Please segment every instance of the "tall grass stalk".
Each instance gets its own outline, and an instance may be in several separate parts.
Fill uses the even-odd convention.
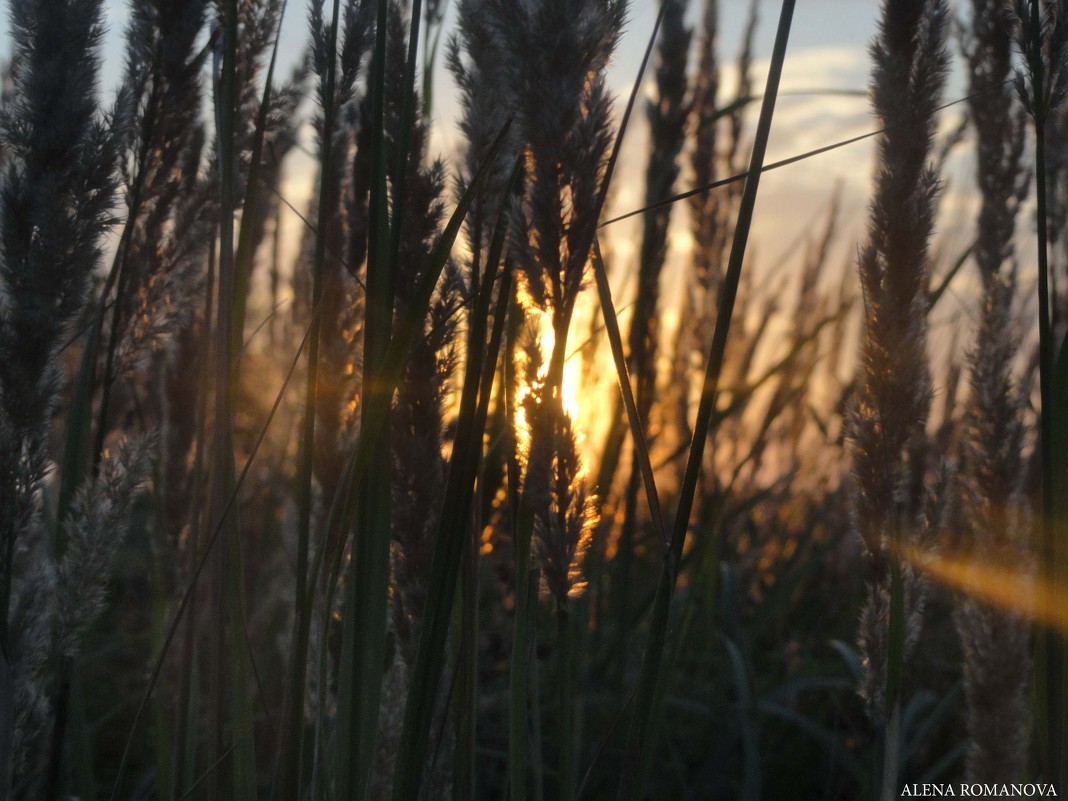
[[[481,522],[479,517],[468,534],[466,561],[462,578],[464,585],[464,642],[469,651],[465,656],[460,717],[457,724],[458,732],[455,790],[457,799],[475,799],[477,783],[478,657],[478,642],[479,626],[478,605]],[[506,266],[502,273],[493,319],[493,325],[480,383],[479,403],[474,426],[476,432],[485,430],[501,346],[508,317],[508,308],[514,296],[510,270]],[[484,467],[478,478],[479,491],[486,491],[486,475]]]
[[[339,707],[337,751],[335,755],[339,797],[344,801],[365,798],[370,788],[383,671],[389,573],[390,491],[389,470],[363,475],[357,483],[357,507],[354,521],[351,565],[346,574],[343,610],[342,653],[339,678]],[[369,458],[380,464],[389,465],[389,413],[392,385],[387,392],[379,374],[392,329],[394,261],[390,257],[390,221],[388,209],[386,131],[386,81],[389,8],[386,0],[377,3],[374,52],[372,65],[371,176],[369,199],[362,387],[365,399],[361,409],[361,441],[370,440]],[[370,419],[380,415],[382,430],[369,437]]]
[[[504,49],[515,56],[506,69],[506,80],[526,148],[527,176],[524,196],[515,219],[514,252],[528,306],[550,316],[554,340],[545,378],[538,391],[540,403],[548,405],[537,416],[547,414],[554,422],[540,429],[548,441],[537,441],[532,433],[525,465],[515,538],[516,564],[516,603],[510,707],[509,783],[512,801],[526,798],[526,686],[525,665],[527,642],[525,584],[529,578],[526,549],[537,515],[545,518],[551,513],[544,507],[561,464],[554,451],[563,418],[562,383],[571,320],[587,264],[607,180],[605,158],[610,143],[609,98],[603,72],[617,42],[627,6],[623,0],[573,0],[517,8],[495,0],[486,4]]]
[[[419,642],[412,674],[395,772],[393,798],[397,801],[418,798],[428,742],[430,716],[444,664],[444,645],[465,533],[470,523],[471,507],[485,426],[492,373],[488,365],[496,363],[504,323],[501,304],[509,301],[511,276],[500,280],[497,314],[485,365],[472,356],[484,346],[494,287],[505,249],[508,220],[508,205],[506,197],[499,207],[497,223],[487,254],[469,334],[470,351],[463,384],[453,454],[450,460],[429,580],[427,584],[425,614],[419,632]],[[467,190],[473,201],[478,180],[489,170],[508,129],[506,125]],[[521,172],[518,162],[513,172],[513,188],[517,187]]]
[[[902,562],[902,548],[920,546],[926,521],[912,516],[925,504],[913,495],[913,476],[923,474],[922,447],[931,394],[926,352],[926,277],[927,247],[933,224],[937,175],[927,162],[934,134],[934,115],[948,62],[944,47],[947,7],[941,0],[919,3],[890,0],[883,5],[879,36],[873,44],[873,104],[878,115],[890,125],[905,116],[915,121],[881,136],[867,243],[861,251],[859,267],[865,305],[860,381],[851,418],[856,484],[854,523],[873,560],[873,572],[860,629],[860,645],[868,665],[861,691],[869,702],[877,733],[874,792],[883,800],[896,797],[898,790],[903,663],[918,636],[923,610],[922,580]]]
[[[351,530],[356,513],[357,491],[371,466],[371,459],[388,419],[388,408],[379,404],[368,410],[361,436],[347,459],[324,520],[322,537],[309,571],[310,576],[325,576],[323,614],[328,617],[332,612],[334,595],[341,573],[345,553],[348,543],[346,533]],[[396,328],[384,355],[380,376],[381,392],[387,397],[391,397],[401,377],[406,357],[420,331],[440,276],[475,196],[491,164],[505,141],[510,126],[507,122],[491,146],[484,162],[460,198],[454,211],[428,257],[408,311],[396,321]],[[445,612],[439,617],[428,618],[421,628],[420,638],[441,644],[431,651],[421,643],[408,700],[416,687],[415,677],[422,673],[421,684],[434,683],[430,693],[422,694],[431,698],[440,674],[452,598],[450,593],[444,606],[435,602],[454,590],[459,554],[458,546],[455,560],[446,564],[435,556],[427,593],[429,609]],[[315,586],[309,586],[307,596],[297,600],[311,610],[315,600]],[[441,549],[451,554],[452,544]]]
[[[408,670],[416,660],[418,633],[426,613],[426,580],[431,568],[446,484],[447,462],[440,451],[450,413],[449,389],[459,356],[461,312],[471,309],[463,290],[474,280],[477,293],[492,293],[496,268],[465,281],[459,259],[448,259],[428,314],[409,356],[393,403],[391,448],[393,463],[391,615],[393,638]],[[428,123],[416,112],[408,135],[408,196],[395,278],[396,315],[406,316],[427,257],[443,219],[446,190],[443,162],[424,165],[429,133]],[[431,724],[438,735],[425,783],[435,796],[449,793],[455,730],[446,723],[448,703],[438,702],[430,709]],[[388,795],[403,718],[404,694],[382,700],[390,741],[379,744],[388,762],[375,795]],[[405,26],[397,14],[390,40],[395,67],[391,68],[387,92],[392,97],[415,90],[403,80]],[[470,317],[469,336],[477,331],[478,341],[469,348],[476,391],[483,368],[488,308],[479,298],[474,304],[481,307],[480,322]],[[453,673],[449,698],[455,698],[460,676]],[[402,138],[396,122],[390,126],[393,142]],[[472,524],[470,513],[461,538],[466,541]],[[390,117],[403,125],[403,108]],[[476,473],[472,471],[468,484],[473,487]],[[474,451],[480,451],[481,430]]]
[[[512,657],[509,670],[509,709],[508,752],[509,797],[524,801],[527,797],[528,735],[528,699],[530,692],[529,670],[531,655],[530,623],[536,600],[532,595],[531,587],[536,585],[536,575],[532,576],[530,564],[531,541],[535,515],[529,505],[524,503],[520,492],[515,524],[513,528],[515,583],[514,619],[512,634]]]
[[[61,390],[60,349],[68,325],[82,310],[91,274],[100,255],[100,241],[109,224],[126,111],[120,96],[110,131],[97,105],[98,49],[103,27],[100,2],[55,3],[23,2],[11,7],[14,67],[12,71],[13,94],[4,105],[0,133],[8,160],[0,189],[0,319],[0,506],[5,510],[0,527],[0,660],[8,677],[14,713],[0,723],[0,739],[8,744],[0,758],[0,794],[22,793],[57,798],[75,648],[55,639],[70,622],[49,605],[78,595],[79,586],[62,587],[53,583],[70,569],[64,563],[86,543],[69,543],[67,510],[89,514],[68,506],[46,550],[34,535],[42,521],[39,498],[47,473],[49,423]],[[80,581],[106,581],[109,563],[104,559],[84,564]],[[118,532],[92,531],[104,549]],[[38,671],[46,664],[53,670],[54,685],[45,685]]]
[[[491,162],[507,138],[510,122],[505,124],[471,183],[464,192],[429,257],[408,314],[400,318],[383,360],[382,380],[386,389],[395,388],[400,379],[406,355],[414,342],[449,254],[460,232],[465,217]],[[379,406],[370,417],[365,436],[359,440],[347,459],[339,484],[335,491],[323,525],[325,535],[312,562],[311,575],[317,575],[322,570],[326,576],[327,610],[330,606],[339,577],[347,543],[344,533],[350,529],[355,515],[356,501],[355,489],[370,467],[371,448],[385,423],[387,411]],[[305,602],[311,604],[314,599],[306,596]],[[428,592],[428,598],[436,597],[433,592]]]
[[[972,34],[964,43],[972,95],[984,94],[969,104],[977,138],[977,174],[983,203],[979,213],[974,251],[983,286],[976,340],[969,358],[971,388],[968,411],[963,507],[967,528],[963,552],[974,559],[1000,559],[1026,565],[1028,549],[1022,530],[1020,490],[1024,428],[1021,419],[1022,396],[1012,382],[1013,363],[1020,343],[1010,334],[1015,283],[1012,265],[1014,224],[1022,190],[1023,118],[1008,85],[1012,68],[1012,30],[1005,25],[1003,4],[990,0],[975,0],[972,5]],[[992,609],[980,599],[963,598],[956,612],[956,623],[964,654],[964,673],[971,743],[966,762],[966,779],[977,783],[1014,780],[1025,775],[1028,732],[1025,697],[1030,669],[1027,626],[1019,617]]]
[[[695,427],[674,525],[654,601],[649,635],[636,693],[634,709],[628,732],[624,765],[617,796],[620,801],[640,798],[643,792],[644,774],[656,740],[650,724],[656,717],[654,702],[663,678],[660,669],[667,638],[672,600],[700,472],[706,442],[712,430],[710,425],[716,399],[733,309],[756,202],[792,21],[795,3],[791,0],[784,0],[782,7],[747,176],[739,208],[739,213],[719,306],[719,313],[708,359]]]
[[[689,108],[686,73],[690,34],[684,22],[685,3],[678,0],[664,0],[656,70],[657,97],[647,103],[646,112],[651,131],[652,143],[646,171],[646,205],[672,194],[680,169],[678,159],[684,145]],[[660,298],[660,279],[668,249],[668,232],[673,206],[651,209],[643,215],[642,241],[639,257],[637,290],[628,337],[628,368],[635,381],[637,415],[643,422],[643,436],[648,434],[648,421],[656,395],[658,343],[661,331],[657,314]],[[642,479],[641,448],[636,445],[623,501],[625,513],[619,544],[620,638],[620,665],[624,664],[625,644],[629,629],[634,541],[638,524],[637,501]],[[615,404],[613,425],[626,425],[628,419],[620,397]]]
[[[369,206],[369,226],[363,385],[366,400],[361,412],[364,431],[377,406],[387,422],[384,433],[375,437],[372,458],[382,464],[390,464],[389,414],[394,388],[381,380],[383,368],[393,329],[394,296],[399,274],[402,237],[411,211],[407,208],[413,162],[411,145],[417,118],[418,96],[415,90],[419,36],[423,13],[421,0],[414,0],[411,11],[407,60],[403,75],[400,103],[400,125],[395,134],[396,160],[390,195],[386,188],[384,136],[385,132],[385,19],[379,11],[373,91],[382,93],[373,96],[372,179]],[[351,798],[367,798],[378,723],[382,669],[386,647],[391,526],[389,471],[377,471],[367,474],[361,486],[353,551],[353,567],[347,585],[347,618],[356,624],[359,638],[354,655],[353,672],[354,735],[357,752],[355,787]],[[401,315],[422,321],[422,311],[415,303]]]
[[[286,1],[243,8],[245,19],[235,2],[227,7],[223,25],[223,64],[216,97],[216,110],[220,187],[220,222],[218,312],[216,316],[220,340],[216,342],[215,425],[212,476],[212,510],[220,509],[236,493],[233,421],[239,377],[239,356],[244,343],[244,325],[253,247],[258,229],[264,142],[266,138],[280,31]],[[256,798],[258,789],[250,677],[254,678],[262,699],[262,685],[252,658],[245,599],[244,558],[237,515],[224,516],[213,521],[227,530],[226,567],[221,573],[223,581],[232,668],[228,681],[232,702],[228,727],[233,768],[233,787],[219,790],[221,796],[246,801]],[[239,114],[245,107],[243,92],[252,86],[259,46],[257,32],[247,36],[248,41],[240,44],[247,52],[239,53],[239,29],[248,29],[262,22],[267,37],[274,30],[272,52],[249,143],[240,130]],[[238,184],[241,180],[239,153],[248,145],[251,161],[245,180],[243,205],[238,198]],[[242,205],[241,231],[235,237],[234,216],[237,206]]]
[[[1017,39],[1026,64],[1016,75],[1017,91],[1033,123],[1035,135],[1035,168],[1037,215],[1038,299],[1040,409],[1039,413],[1040,505],[1036,542],[1040,575],[1049,574],[1059,588],[1068,577],[1068,560],[1060,540],[1067,528],[1057,519],[1062,507],[1055,494],[1055,485],[1063,482],[1064,463],[1055,450],[1054,431],[1058,405],[1064,398],[1054,395],[1054,370],[1057,356],[1051,319],[1049,252],[1049,215],[1050,195],[1047,179],[1051,165],[1047,143],[1047,128],[1068,94],[1068,26],[1061,4],[1039,0],[1015,0],[1014,5]],[[1063,635],[1047,626],[1040,626],[1035,641],[1037,738],[1039,767],[1043,777],[1063,783],[1068,771],[1068,747],[1063,736],[1068,729],[1068,695],[1063,688],[1068,671],[1068,650]]]
[[[178,718],[174,736],[171,785],[171,796],[177,798],[183,787],[193,782],[199,738],[199,692],[200,644],[197,635],[195,597],[189,596],[190,610],[181,652],[182,664],[175,707]],[[204,357],[199,364],[197,385],[194,460],[190,471],[191,497],[202,501],[205,486],[204,475],[210,393],[211,362]],[[209,250],[200,335],[197,343],[207,355],[212,351],[215,262],[215,252]],[[201,537],[206,523],[202,515],[192,514],[190,522],[190,545],[187,556],[189,575],[196,575],[201,558]],[[161,654],[166,654],[169,635],[164,634],[159,647]],[[174,618],[181,618],[183,610],[180,604]],[[176,619],[171,625],[176,633],[180,621]],[[119,772],[121,776],[125,754]]]
[[[275,793],[292,794],[299,791],[304,723],[303,709],[307,646],[311,612],[310,605],[302,601],[307,597],[309,581],[308,563],[312,523],[312,490],[319,361],[322,320],[321,315],[313,313],[310,326],[304,396],[304,411],[296,476],[297,508],[297,565],[296,569],[297,627],[279,753],[280,773],[276,781]],[[322,277],[326,256],[326,232],[336,201],[330,181],[337,110],[336,92],[337,48],[341,18],[340,0],[334,0],[329,27],[323,30],[322,0],[311,5],[312,36],[316,55],[315,64],[321,84],[319,99],[323,114],[319,136],[319,215],[312,272],[311,308],[320,304],[322,294]]]
[[[479,410],[469,436],[484,436],[496,365],[507,321],[517,316],[508,314],[514,297],[512,270],[503,259],[509,222],[507,208],[512,196],[518,194],[523,177],[521,161],[514,156],[518,146],[512,141],[498,153],[499,164],[488,173],[481,192],[476,196],[466,225],[470,252],[466,270],[469,299],[468,339],[463,393],[473,384],[473,371],[485,339],[484,304],[491,300],[485,293],[494,288],[491,279],[502,268],[493,315],[493,330],[479,386]],[[492,21],[483,12],[481,0],[462,0],[457,7],[457,33],[448,41],[447,62],[461,93],[462,116],[460,126],[465,136],[466,151],[460,174],[459,188],[467,187],[508,115],[502,72],[509,58],[494,33]],[[461,798],[473,797],[475,780],[476,715],[469,721],[461,716],[455,793]],[[472,548],[481,548],[482,521],[494,499],[494,474],[501,474],[504,458],[487,461],[477,471],[478,493],[481,497],[468,538]],[[448,478],[457,488],[470,486],[470,476],[453,474],[463,463],[465,472],[471,469],[471,456],[481,452],[481,442],[454,442],[454,450],[462,446],[467,454],[462,461],[454,455]],[[464,606],[469,625],[462,634],[467,643],[478,628],[478,614]],[[465,583],[465,592],[477,591],[479,556],[471,555],[471,580]],[[477,670],[477,648],[473,647],[465,665],[470,670]],[[498,392],[498,412],[505,410],[507,389],[503,385]],[[511,348],[506,349],[502,379],[512,367]],[[461,697],[462,709],[469,709],[477,700]],[[478,677],[472,676],[463,689],[474,689]],[[453,537],[443,529],[438,536]],[[450,525],[461,523],[459,516]]]
[[[211,527],[221,529],[224,546],[214,552],[211,579],[211,608],[214,618],[209,650],[212,665],[208,685],[213,708],[208,757],[220,758],[231,745],[227,740],[228,721],[245,729],[251,722],[251,709],[245,685],[246,675],[245,643],[241,639],[244,630],[241,597],[243,593],[242,569],[237,540],[239,530],[236,515],[226,514],[227,500],[233,493],[235,477],[232,424],[235,386],[233,333],[236,290],[234,250],[234,219],[237,154],[236,116],[237,112],[237,80],[238,8],[236,0],[229,0],[220,10],[221,39],[215,61],[215,107],[220,188],[218,284],[216,317],[220,338],[214,350],[214,424],[211,475],[210,513]],[[207,790],[208,800],[231,796],[240,801],[249,801],[256,791],[252,750],[244,746],[234,749],[232,761],[212,774]]]
[[[312,606],[307,600],[316,574],[309,570],[312,522],[312,487],[316,450],[316,413],[319,396],[319,373],[323,332],[321,314],[313,313],[310,321],[303,415],[296,478],[297,512],[297,542],[295,634],[279,743],[278,770],[273,790],[277,798],[291,797],[299,791],[302,772],[305,680],[311,624]],[[335,179],[335,142],[342,105],[351,98],[365,47],[368,22],[365,14],[358,13],[365,5],[334,0],[329,27],[324,29],[321,0],[311,5],[311,24],[313,47],[313,66],[319,78],[319,179],[318,216],[312,270],[311,309],[319,309],[324,291],[329,230],[338,211],[339,194]]]

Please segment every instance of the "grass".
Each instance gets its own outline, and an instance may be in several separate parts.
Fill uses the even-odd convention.
[[[725,86],[719,3],[662,2],[626,106],[612,96],[607,76],[635,10],[621,0],[460,0],[454,20],[436,1],[312,0],[306,62],[287,83],[277,76],[285,0],[157,1],[131,9],[120,89],[107,107],[98,92],[103,2],[20,0],[11,7],[13,60],[0,120],[0,799],[327,799],[884,798],[913,782],[1062,782],[1064,767],[1064,634],[1033,599],[969,593],[988,549],[1012,546],[1003,585],[1063,593],[1064,375],[1064,272],[1055,204],[1065,189],[1055,125],[1064,101],[1065,29],[1048,3],[1018,3],[1018,53],[986,0],[962,21],[969,97],[939,98],[948,45],[943,2],[886,0],[873,56],[874,130],[768,163],[768,140],[793,134],[774,118],[795,4],[782,2],[763,91],[757,66],[765,34],[753,5],[737,58],[737,86]],[[878,143],[866,234],[852,242],[831,180],[781,266],[770,269],[753,234],[762,175],[870,138]],[[935,247],[936,231],[954,224],[937,206],[939,115],[967,103],[982,210],[968,248]],[[650,136],[641,209],[618,208],[612,191],[641,88]],[[459,86],[459,148],[435,159],[430,87],[443,66]],[[1032,323],[1020,297],[1030,255],[1012,239],[1034,167],[1040,312]],[[284,155],[296,146],[313,155],[316,192],[307,212],[287,198]],[[927,345],[944,324],[962,344],[940,364]],[[302,243],[286,246],[283,205],[302,213]],[[941,320],[951,302],[972,309],[978,324]],[[622,247],[628,218],[639,217],[633,266]],[[928,422],[932,396],[945,388],[942,420]],[[1024,146],[1023,110],[1030,111],[1035,148]],[[982,279],[983,298],[967,294],[971,271]],[[966,369],[969,387],[958,403],[952,387]],[[1041,536],[1027,544],[1029,511]]]

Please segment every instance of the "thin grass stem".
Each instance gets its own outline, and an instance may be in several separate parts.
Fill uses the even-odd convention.
[[[641,797],[644,780],[641,770],[655,739],[649,723],[655,718],[654,698],[661,681],[661,662],[667,638],[670,613],[685,538],[692,510],[706,442],[713,432],[710,425],[726,350],[726,343],[757,197],[786,52],[795,4],[794,0],[783,1],[761,112],[755,134],[750,164],[739,208],[739,214],[724,282],[689,455],[672,536],[655,597],[649,637],[642,666],[617,797],[621,801],[632,801]]]

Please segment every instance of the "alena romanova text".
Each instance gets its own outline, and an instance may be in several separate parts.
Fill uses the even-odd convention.
[[[925,783],[904,784],[900,797],[1007,797],[1059,797],[1053,784],[1030,783],[1023,784],[987,783],[933,784]]]

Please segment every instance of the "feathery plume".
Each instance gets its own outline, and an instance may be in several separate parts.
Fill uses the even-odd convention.
[[[131,506],[148,476],[153,439],[124,442],[102,463],[100,474],[79,489],[64,524],[67,536],[65,552],[58,561],[53,560],[40,537],[26,556],[26,567],[16,580],[10,617],[11,628],[9,645],[5,649],[12,673],[14,721],[14,786],[16,793],[37,787],[44,763],[43,748],[51,728],[56,679],[53,674],[57,660],[68,660],[78,653],[86,632],[104,607],[113,558],[129,525]]]
[[[459,90],[461,110],[460,128],[464,136],[463,162],[457,185],[458,195],[467,188],[508,119],[511,105],[505,74],[512,57],[506,41],[499,34],[491,16],[487,15],[485,0],[460,0],[457,9],[457,32],[449,39],[446,60]],[[469,294],[473,297],[486,255],[499,207],[506,189],[518,144],[519,128],[513,125],[509,134],[510,141],[497,151],[492,169],[483,179],[480,191],[474,199],[466,223],[471,259],[468,274]]]
[[[684,144],[689,107],[686,72],[691,33],[683,20],[686,6],[684,0],[662,0],[667,6],[661,25],[660,41],[657,51],[656,77],[657,95],[646,106],[651,131],[652,147],[646,171],[646,204],[650,205],[672,194],[680,171],[678,158]],[[648,211],[643,217],[643,231],[639,266],[638,287],[629,338],[631,373],[637,377],[637,402],[640,415],[646,419],[652,406],[656,380],[656,353],[659,331],[657,312],[660,278],[668,249],[668,231],[673,205]]]
[[[1068,25],[1061,4],[1055,0],[1012,0],[1012,20],[1018,46],[1026,62],[1026,69],[1017,69],[1013,75],[1017,93],[1027,113],[1038,121],[1048,121],[1052,112],[1061,107],[1068,96]],[[1031,31],[1032,6],[1037,6],[1038,31]]]
[[[592,535],[597,523],[596,498],[588,492],[583,474],[576,433],[569,417],[565,414],[560,431],[553,473],[554,482],[548,507],[540,506],[534,530],[533,553],[541,565],[543,584],[559,610],[567,610],[568,599],[579,596],[586,587],[582,566],[592,541]]]
[[[974,253],[983,286],[976,339],[968,359],[971,393],[967,404],[963,486],[964,556],[1021,565],[1027,563],[1027,534],[1020,518],[1023,437],[1022,396],[1012,382],[1013,362],[1020,344],[1013,332],[1012,307],[1016,277],[1012,266],[1015,219],[1026,183],[1023,167],[1023,119],[1007,86],[1012,70],[1012,32],[1005,24],[1005,11],[1000,0],[973,0],[971,35],[963,42],[969,69],[970,110],[977,136],[977,173],[982,197]],[[1025,696],[1030,669],[1027,625],[1019,617],[990,607],[978,598],[962,598],[954,616],[963,651],[968,727],[971,743],[965,764],[969,781],[1007,781],[1025,775],[1028,731]]]
[[[878,140],[878,159],[867,240],[859,256],[859,267],[864,303],[859,382],[850,419],[855,480],[854,525],[874,561],[868,601],[861,619],[860,642],[866,666],[862,689],[878,720],[898,699],[885,698],[891,649],[904,659],[918,635],[923,606],[922,584],[911,568],[901,563],[903,547],[916,543],[925,524],[910,516],[918,501],[908,496],[915,442],[923,438],[932,394],[926,351],[926,269],[928,241],[931,234],[938,177],[928,165],[935,127],[935,114],[947,67],[945,41],[947,10],[944,0],[885,0],[879,33],[870,50],[873,61],[872,102],[881,125],[891,126]],[[892,594],[901,592],[905,643],[890,642]],[[894,587],[894,562],[900,565],[901,583]]]
[[[694,184],[698,186],[710,184],[717,179],[718,110],[716,105],[720,79],[717,51],[718,19],[718,0],[705,0],[701,35],[698,47],[697,67],[692,94],[693,148],[690,158]],[[689,200],[692,221],[691,226],[695,242],[694,255],[696,276],[706,289],[717,284],[718,256],[722,249],[723,236],[719,209],[720,192],[703,192],[695,195]]]
[[[525,500],[535,512],[534,538],[531,550],[541,569],[543,587],[561,612],[566,615],[568,599],[580,595],[585,586],[582,576],[582,564],[591,544],[593,531],[597,524],[596,499],[586,488],[576,434],[569,416],[554,407],[543,372],[544,356],[534,330],[529,327],[519,355],[526,391],[520,400],[522,429],[520,458],[523,467]]]
[[[57,646],[62,656],[73,657],[78,652],[85,631],[103,608],[112,561],[131,518],[131,509],[137,494],[148,479],[153,442],[151,438],[146,440],[126,441],[102,462],[100,474],[78,492],[65,525],[67,532],[67,550],[56,567],[57,598],[56,603]]]
[[[82,310],[90,277],[99,257],[101,239],[108,226],[116,179],[118,142],[97,107],[98,46],[102,32],[102,4],[96,0],[61,0],[54,2],[19,0],[11,5],[12,36],[14,41],[13,95],[3,108],[0,131],[8,161],[0,185],[0,510],[0,649],[8,646],[8,613],[20,537],[26,534],[37,512],[37,494],[46,471],[46,436],[60,381],[56,354],[69,322]]]
[[[497,33],[511,57],[505,71],[511,103],[525,143],[528,169],[524,200],[516,211],[515,255],[531,305],[552,314],[558,352],[550,362],[550,383],[558,383],[569,324],[590,254],[574,251],[579,244],[592,242],[596,205],[611,137],[609,114],[611,103],[603,72],[617,43],[626,10],[625,0],[570,0],[517,4],[487,0]]]

